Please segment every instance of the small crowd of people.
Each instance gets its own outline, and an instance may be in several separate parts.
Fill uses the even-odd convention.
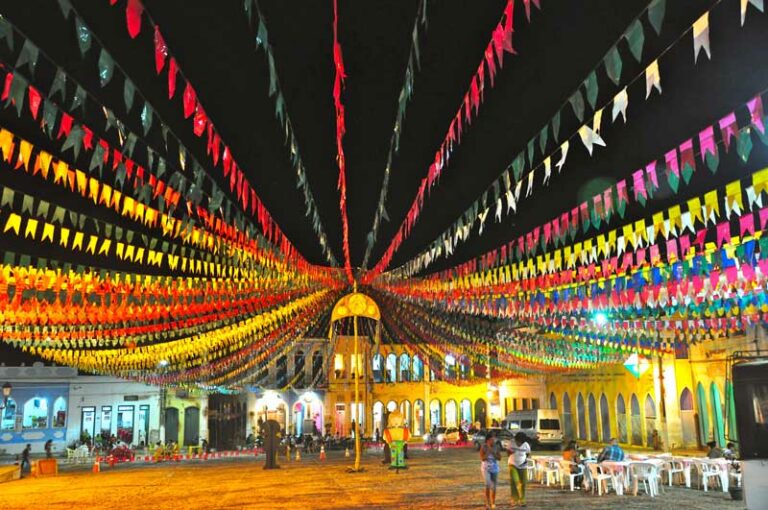
[[[489,433],[480,449],[481,470],[485,483],[485,510],[494,510],[496,506],[496,496],[498,477],[500,470],[499,462],[502,458],[502,452],[506,450],[509,456],[507,462],[510,474],[510,480],[511,500],[513,508],[526,508],[526,493],[527,477],[526,466],[531,450],[526,433],[518,432],[514,437],[509,447],[505,449],[493,434]]]

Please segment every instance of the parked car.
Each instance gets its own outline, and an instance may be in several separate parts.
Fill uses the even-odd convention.
[[[508,414],[504,421],[506,427],[513,435],[519,432],[525,433],[531,443],[544,446],[561,446],[563,442],[563,433],[561,427],[558,411],[551,409],[535,409],[531,410],[514,411]]]
[[[423,435],[424,444],[431,446],[445,444],[458,444],[461,440],[461,434],[458,428],[454,427],[439,427],[433,432],[429,432]]]
[[[507,429],[499,427],[491,427],[486,429],[482,429],[473,434],[472,438],[472,442],[476,450],[479,450],[484,443],[488,434],[491,433],[496,437],[498,444],[505,449],[509,447],[509,442],[513,439],[513,434]]]

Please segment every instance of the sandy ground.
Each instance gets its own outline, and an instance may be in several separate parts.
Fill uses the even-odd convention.
[[[351,461],[338,452],[331,452],[327,461],[321,462],[314,456],[306,456],[300,461],[280,459],[281,469],[270,471],[262,470],[263,458],[243,458],[144,466],[123,466],[108,468],[97,474],[82,470],[66,470],[57,477],[29,478],[0,485],[0,509],[77,509],[81,508],[122,510],[135,509],[232,509],[271,508],[288,509],[419,508],[484,508],[479,460],[475,451],[470,449],[452,449],[441,451],[412,451],[408,470],[397,474],[380,465],[380,456],[373,452],[363,457],[364,473],[346,473]],[[659,498],[608,495],[601,497],[531,484],[529,488],[528,508],[565,509],[653,509],[742,510],[745,505],[730,500],[728,494],[673,487]],[[510,509],[509,474],[501,469],[497,509]]]

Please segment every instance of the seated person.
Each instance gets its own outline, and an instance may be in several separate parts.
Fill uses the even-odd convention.
[[[733,442],[728,442],[724,451],[723,449],[723,455],[726,459],[731,460],[735,460],[736,458],[735,446]]]
[[[576,441],[570,441],[567,446],[563,453],[563,460],[573,463],[571,465],[571,473],[574,474],[582,472],[582,469],[578,466],[583,462],[577,448],[577,444]],[[575,484],[579,487],[582,483],[582,476],[575,477]]]
[[[724,454],[723,450],[718,447],[716,441],[711,441],[706,444],[709,449],[707,455],[708,458],[713,459],[724,458]]]
[[[618,440],[615,438],[611,438],[609,444],[601,452],[598,457],[597,461],[600,462],[607,460],[610,461],[623,461],[625,457],[625,453],[623,451],[618,445]]]

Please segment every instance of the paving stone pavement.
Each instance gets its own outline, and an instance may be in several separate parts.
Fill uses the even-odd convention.
[[[85,470],[68,470],[55,477],[25,479],[0,485],[0,508],[7,510],[37,508],[69,510],[83,508],[120,510],[156,508],[189,509],[259,509],[264,508],[295,509],[405,509],[484,508],[478,454],[472,449],[451,449],[442,451],[412,451],[408,470],[396,474],[380,464],[380,456],[373,452],[363,457],[364,473],[347,474],[346,469],[352,463],[339,452],[331,452],[327,461],[321,462],[314,456],[306,456],[300,461],[281,459],[282,469],[267,472],[262,469],[263,457],[141,466],[123,466],[107,468],[97,475]],[[601,497],[531,484],[529,488],[528,509],[649,509],[744,510],[744,503],[731,501],[728,494],[673,487],[659,497],[606,495]],[[497,505],[498,510],[510,509],[509,475],[503,468],[500,475]]]

